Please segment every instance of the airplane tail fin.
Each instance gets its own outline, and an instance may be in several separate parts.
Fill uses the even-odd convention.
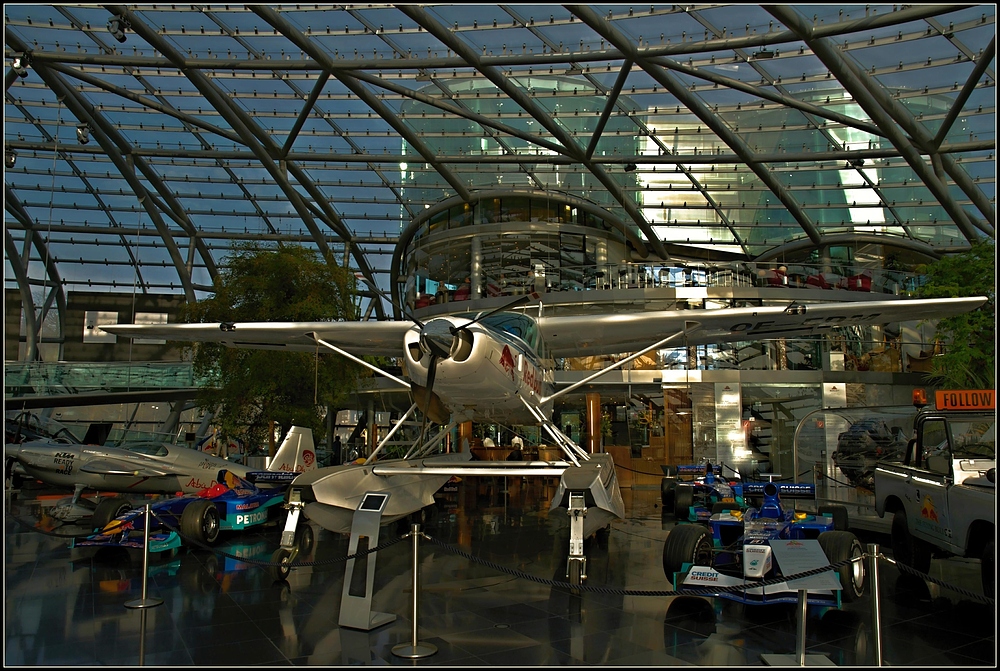
[[[268,471],[279,471],[299,473],[317,469],[315,448],[311,429],[303,427],[292,426],[267,468]]]

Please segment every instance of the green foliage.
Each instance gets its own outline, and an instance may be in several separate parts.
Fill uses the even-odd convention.
[[[202,343],[192,348],[195,374],[203,376],[212,383],[199,390],[198,405],[214,412],[223,434],[244,439],[249,446],[267,446],[270,420],[278,423],[283,434],[292,424],[311,428],[319,440],[326,432],[321,413],[326,405],[335,408],[354,390],[360,367],[339,356],[312,353],[228,348],[218,343]],[[297,246],[268,247],[251,242],[235,244],[224,268],[216,278],[215,296],[186,306],[182,316],[185,322],[328,321],[356,319],[354,275],[330,258],[324,260],[317,252]]]
[[[988,302],[975,311],[940,320],[937,325],[937,332],[947,343],[945,354],[934,358],[934,370],[929,376],[930,382],[942,389],[995,388],[996,321],[995,308],[996,299],[995,278],[995,242],[991,239],[984,239],[974,244],[966,253],[947,256],[918,270],[926,274],[927,281],[919,290],[920,297],[927,298],[973,296],[988,296]]]

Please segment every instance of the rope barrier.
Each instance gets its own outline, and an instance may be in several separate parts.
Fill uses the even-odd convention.
[[[819,473],[820,476],[837,484],[850,488],[855,488],[860,489],[866,492],[874,494],[874,490],[869,488],[862,485],[855,485],[848,482],[844,482],[823,473]]]
[[[928,575],[880,553],[878,558],[887,561],[895,566],[902,573],[906,573],[921,578],[926,581],[943,587],[974,600],[991,606],[995,605],[995,600],[986,596],[951,584]]]
[[[841,568],[855,561],[861,561],[869,557],[867,553],[858,558],[853,558],[804,572],[731,587],[693,587],[682,590],[635,590],[571,583],[538,577],[482,558],[421,532],[422,536],[432,543],[470,561],[515,577],[550,586],[606,594],[617,594],[629,596],[652,596],[709,595],[744,592],[749,588],[765,587],[815,575]],[[288,565],[231,554],[205,544],[182,533],[151,510],[151,515],[165,528],[178,534],[186,543],[215,554],[245,563],[260,566],[284,566],[291,568],[338,564],[389,548],[411,537],[412,531],[386,541],[374,547],[358,551],[353,554],[321,561],[293,562]],[[910,574],[978,602],[993,606],[996,600],[986,596],[949,583],[912,568],[880,553],[877,558],[893,564],[900,572]],[[39,528],[9,513],[7,517],[28,530],[52,537],[72,539],[89,537],[93,533],[75,534],[61,534]]]

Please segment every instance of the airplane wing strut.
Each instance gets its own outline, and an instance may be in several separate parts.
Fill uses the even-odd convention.
[[[371,370],[376,373],[386,377],[409,389],[411,384],[377,367],[322,339],[314,332],[310,332],[305,335],[317,343]]]
[[[658,341],[642,350],[627,357],[606,368],[601,369],[588,377],[539,400],[543,405],[592,381],[644,355],[650,351],[661,348],[669,342],[682,335],[687,336],[700,328],[700,323],[695,321],[687,321],[684,329]]]

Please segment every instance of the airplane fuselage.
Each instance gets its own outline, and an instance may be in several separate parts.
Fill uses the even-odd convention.
[[[72,488],[79,484],[92,489],[117,492],[156,493],[196,492],[213,485],[219,470],[225,468],[243,477],[251,468],[186,448],[162,446],[160,459],[118,448],[31,442],[7,447],[8,457],[13,454],[27,475],[51,485]],[[98,472],[86,470],[103,459],[114,459],[116,468]]]
[[[544,368],[540,357],[530,343],[534,321],[522,315],[507,315],[490,321],[479,322],[465,329],[466,335],[456,336],[448,358],[437,358],[433,389],[452,413],[463,414],[473,420],[533,424],[538,421],[525,407],[522,398],[537,407],[541,399],[552,392],[552,371]],[[431,355],[421,344],[421,328],[415,327],[404,335],[405,370],[412,382],[422,387],[427,385]],[[469,323],[470,319],[458,316],[433,318],[439,328],[450,326],[457,328]],[[541,407],[546,414],[551,408]]]

